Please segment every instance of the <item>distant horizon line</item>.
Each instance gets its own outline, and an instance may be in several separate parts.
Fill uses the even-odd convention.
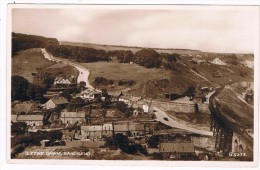
[[[62,41],[55,37],[48,37],[41,35],[30,34],[17,32],[12,32],[10,33],[21,34],[30,35],[34,36],[38,36],[46,38],[54,38],[58,40],[59,43],[60,42],[66,42],[73,43],[84,44],[88,44],[104,46],[119,47],[136,48],[146,49],[163,50],[181,50],[192,51],[205,53],[209,53],[226,54],[253,54],[254,56],[254,52],[225,52],[221,52],[205,51],[192,49],[178,48],[161,48],[153,47],[137,46],[120,45],[110,44],[102,44],[87,42],[77,42],[73,41],[63,40]]]

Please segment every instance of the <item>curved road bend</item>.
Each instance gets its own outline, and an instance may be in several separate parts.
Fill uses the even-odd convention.
[[[90,84],[88,78],[90,74],[90,72],[85,68],[84,67],[72,62],[63,60],[64,59],[58,59],[56,58],[45,50],[45,49],[42,48],[41,50],[44,56],[44,58],[45,58],[51,61],[60,62],[65,63],[74,67],[79,71],[79,75],[77,79],[77,83],[84,82],[86,83],[86,86],[85,87],[93,89],[93,88]]]
[[[190,127],[186,126],[188,125],[182,124],[174,120],[165,112],[155,107],[154,108],[155,112],[153,113],[156,115],[156,119],[154,119],[162,123],[171,127],[185,130],[193,133],[202,135],[207,136],[213,136],[213,132],[206,131],[197,129]],[[168,120],[167,122],[164,118],[167,118]]]

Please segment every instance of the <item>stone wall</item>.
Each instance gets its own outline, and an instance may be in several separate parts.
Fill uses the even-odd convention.
[[[195,104],[178,103],[176,102],[167,102],[153,101],[153,105],[161,110],[166,111],[164,112],[171,111],[185,113],[194,113],[195,111]],[[204,103],[200,103],[202,104],[198,104],[200,114],[201,113],[206,114],[210,114],[210,110],[209,109],[208,104]]]
[[[180,103],[174,102],[165,102],[155,101],[154,100],[153,105],[161,110],[166,111],[166,112],[169,111],[179,112],[186,113],[194,113],[195,111],[195,105],[193,104]]]

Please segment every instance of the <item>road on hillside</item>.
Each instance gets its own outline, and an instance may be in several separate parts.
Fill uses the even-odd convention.
[[[77,79],[77,83],[84,82],[86,83],[86,86],[85,87],[93,89],[93,88],[90,84],[88,79],[90,74],[89,70],[88,70],[82,66],[67,60],[59,59],[56,58],[45,50],[45,49],[42,48],[41,50],[44,56],[44,58],[45,58],[51,61],[60,62],[65,63],[74,67],[79,71],[79,75]]]
[[[154,108],[154,112],[155,110],[154,114],[156,115],[156,120],[162,123],[171,127],[181,129],[197,134],[208,136],[213,136],[213,132],[206,131],[197,129],[190,127],[189,128],[186,124],[182,124],[174,120],[165,112],[155,107]]]

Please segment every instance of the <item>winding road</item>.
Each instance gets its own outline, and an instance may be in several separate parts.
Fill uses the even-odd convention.
[[[154,114],[156,115],[156,119],[154,119],[162,123],[171,127],[180,129],[188,131],[193,133],[202,135],[207,136],[213,136],[213,132],[201,130],[190,127],[186,126],[188,125],[182,124],[180,123],[171,118],[168,114],[161,110],[155,107],[154,108],[154,112],[155,110]]]
[[[90,85],[89,80],[89,78],[88,80],[90,74],[89,70],[88,70],[82,66],[78,64],[74,63],[70,61],[68,61],[64,59],[58,59],[56,58],[45,50],[43,47],[41,50],[44,56],[44,58],[49,59],[47,60],[53,61],[58,63],[59,62],[70,65],[74,67],[79,71],[79,75],[77,79],[77,83],[84,82],[86,83],[86,86],[85,87],[92,89],[94,88]]]

